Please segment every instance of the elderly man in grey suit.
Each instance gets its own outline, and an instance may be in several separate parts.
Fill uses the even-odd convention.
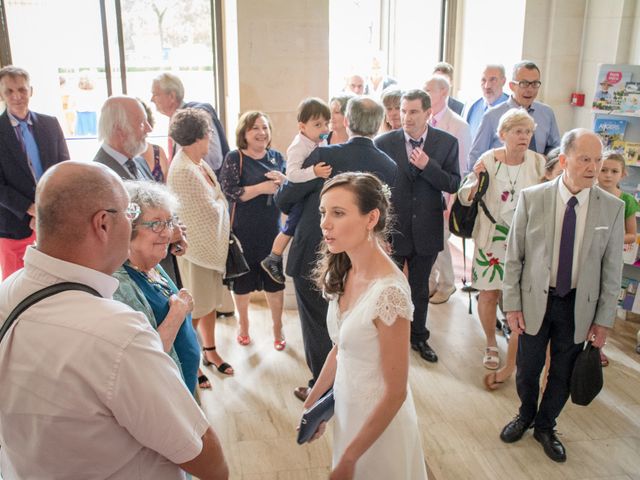
[[[564,171],[563,175],[554,181],[523,190],[516,211],[508,239],[503,292],[509,327],[519,336],[516,383],[521,404],[518,415],[503,428],[500,438],[509,444],[520,439],[528,428],[534,426],[534,438],[541,443],[547,456],[558,463],[566,461],[566,451],[554,432],[556,421],[569,396],[570,377],[577,356],[588,339],[598,348],[604,345],[608,330],[613,326],[615,309],[621,280],[624,214],[623,202],[594,185],[601,167],[602,143],[594,133],[584,129],[576,129],[566,133],[562,138],[559,162]],[[538,406],[539,382],[548,342],[551,350],[551,364],[545,391]]]
[[[154,180],[147,164],[139,155],[145,151],[147,147],[146,140],[147,134],[151,131],[151,127],[148,123],[144,109],[139,101],[133,97],[123,96],[112,96],[105,101],[102,108],[99,123],[99,137],[103,142],[95,157],[94,161],[104,164],[113,170],[124,180]]]

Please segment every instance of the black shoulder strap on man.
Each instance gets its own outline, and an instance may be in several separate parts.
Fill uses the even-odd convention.
[[[28,308],[44,299],[62,292],[72,290],[84,291],[98,297],[102,296],[93,288],[83,284],[71,282],[63,282],[46,287],[33,293],[19,303],[9,315],[0,329],[0,343],[4,336],[16,319]]]

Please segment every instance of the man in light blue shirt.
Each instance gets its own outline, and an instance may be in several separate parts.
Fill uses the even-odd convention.
[[[503,92],[503,88],[506,82],[505,70],[503,65],[499,64],[487,64],[482,75],[481,82],[482,96],[470,105],[466,110],[464,117],[469,125],[472,139],[474,139],[478,130],[480,123],[485,112],[490,108],[505,102],[509,98],[507,94]]]
[[[536,130],[528,148],[539,153],[545,154],[560,144],[560,137],[554,113],[550,107],[542,103],[534,101],[541,85],[540,78],[540,71],[534,62],[524,61],[515,65],[513,71],[513,80],[508,83],[513,93],[506,102],[491,108],[484,114],[473,142],[469,157],[469,171],[481,155],[492,148],[502,146],[502,142],[497,135],[497,126],[502,115],[512,108],[525,108],[533,118],[536,124]]]

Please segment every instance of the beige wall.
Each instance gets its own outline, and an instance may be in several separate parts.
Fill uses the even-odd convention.
[[[640,63],[640,0],[527,0],[523,52],[523,57],[535,61],[541,68],[543,85],[538,98],[553,107],[561,132],[578,126],[591,128],[593,121],[590,104],[595,92],[598,63]],[[570,105],[570,94],[575,91],[585,93],[585,107],[574,107]]]
[[[255,109],[265,111],[270,117],[274,126],[273,147],[284,154],[293,137],[297,132],[296,110],[299,102],[307,96],[327,97],[329,68],[329,0],[272,0],[265,2],[250,0],[237,0],[237,29],[239,96],[239,113]],[[231,117],[228,126],[235,130],[236,122]]]

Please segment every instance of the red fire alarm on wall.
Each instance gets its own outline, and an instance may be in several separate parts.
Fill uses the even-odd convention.
[[[571,94],[571,100],[570,102],[572,106],[577,106],[581,107],[584,106],[585,100],[585,94],[583,93],[577,93],[575,92]]]

